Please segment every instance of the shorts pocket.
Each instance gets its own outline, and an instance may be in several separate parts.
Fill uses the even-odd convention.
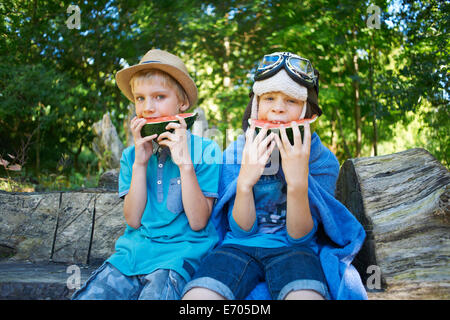
[[[181,181],[180,177],[178,177],[170,179],[167,200],[167,209],[171,212],[175,214],[179,214],[180,213],[184,210],[182,200],[181,185]]]

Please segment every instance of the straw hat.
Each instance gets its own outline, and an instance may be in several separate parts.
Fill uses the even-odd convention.
[[[119,88],[122,92],[131,102],[135,103],[130,84],[130,80],[135,73],[142,70],[157,69],[167,73],[175,79],[180,84],[187,94],[190,106],[191,108],[197,102],[198,94],[197,88],[193,80],[189,75],[186,67],[182,60],[176,56],[163,50],[156,49],[152,49],[145,54],[137,65],[134,65],[123,69],[116,73],[116,82]]]

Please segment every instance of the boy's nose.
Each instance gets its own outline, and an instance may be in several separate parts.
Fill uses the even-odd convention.
[[[277,103],[272,109],[273,112],[278,113],[283,113],[285,112],[285,108],[284,107],[281,103]]]
[[[156,112],[155,111],[155,107],[153,102],[149,99],[148,99],[145,104],[144,107],[144,111],[150,113]]]

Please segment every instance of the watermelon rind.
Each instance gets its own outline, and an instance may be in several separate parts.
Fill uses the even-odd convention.
[[[174,131],[173,129],[169,130],[166,130],[166,126],[170,123],[172,122],[179,123],[179,120],[175,119],[173,120],[168,120],[157,122],[147,123],[142,127],[141,132],[141,137],[150,136],[155,134],[159,135],[166,131],[172,132]],[[184,119],[187,125],[187,129],[190,129],[193,125],[198,115],[197,113],[193,113],[192,115],[184,117]]]
[[[286,134],[292,146],[294,143],[293,130],[290,123],[286,123],[284,124],[279,124],[279,127],[283,126],[284,125],[285,126]],[[310,119],[306,119],[310,124],[311,135],[315,130],[315,121],[316,121],[318,117],[316,116]],[[267,134],[268,135],[272,132],[278,135],[281,139],[281,134],[279,128],[269,128]],[[298,124],[300,131],[302,141],[303,141],[304,133],[304,129],[303,127],[305,122],[303,122]],[[260,126],[256,125],[255,128],[255,133],[258,134],[259,132],[263,127],[264,126]],[[252,119],[248,119],[249,126],[251,123]],[[275,124],[271,123],[272,127]]]

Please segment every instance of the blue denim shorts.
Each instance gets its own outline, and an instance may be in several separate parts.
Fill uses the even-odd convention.
[[[180,300],[182,290],[186,282],[183,277],[173,270],[163,269],[158,269],[151,273],[146,275],[126,276],[108,262],[106,262],[92,273],[90,277],[81,288],[74,293],[71,299],[74,300]]]
[[[330,299],[325,277],[318,257],[310,248],[303,246],[296,246],[276,248],[269,248],[249,247],[237,245],[225,245],[217,248],[205,257],[193,278],[185,287],[182,295],[194,287],[203,287],[216,292],[230,300],[244,300],[259,282],[266,281],[272,299],[284,299],[289,292],[300,290],[313,290],[319,293],[326,299]]]

